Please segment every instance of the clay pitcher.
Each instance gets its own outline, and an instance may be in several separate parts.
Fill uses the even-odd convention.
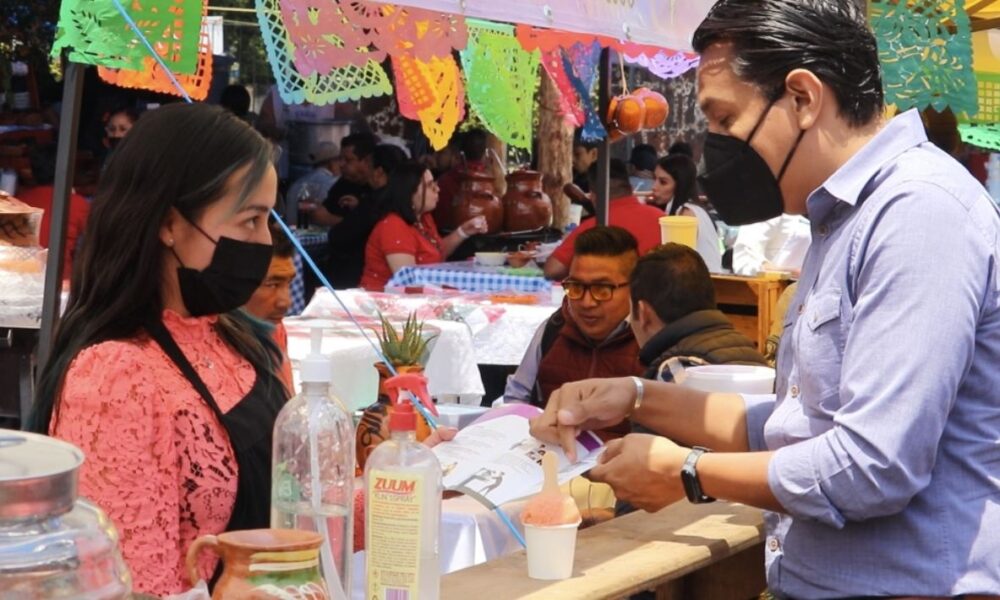
[[[201,578],[196,565],[201,550],[210,550],[219,556],[223,565],[222,574],[213,591],[212,600],[240,598],[258,600],[279,600],[287,598],[297,598],[315,600],[326,600],[330,597],[320,572],[319,555],[322,539],[319,533],[286,529],[258,529],[222,533],[218,536],[206,535],[197,538],[188,550],[185,563],[192,586]]]
[[[452,216],[456,228],[470,219],[479,216],[485,216],[488,227],[487,233],[492,234],[500,232],[503,228],[504,212],[503,204],[495,192],[495,186],[492,176],[478,173],[467,172],[462,175],[459,191],[452,200]]]
[[[356,473],[361,476],[367,459],[377,446],[390,437],[388,427],[392,401],[385,387],[385,383],[392,375],[384,363],[374,363],[379,375],[378,397],[377,401],[364,409],[363,414],[356,430]],[[430,427],[418,413],[416,435],[417,441],[424,441],[431,433]],[[397,373],[423,373],[423,367],[417,366],[396,366]]]
[[[504,215],[504,230],[510,232],[517,232],[537,230],[552,225],[553,211],[551,200],[543,191],[542,174],[536,171],[523,170],[510,173],[507,177],[507,191],[503,199]]]

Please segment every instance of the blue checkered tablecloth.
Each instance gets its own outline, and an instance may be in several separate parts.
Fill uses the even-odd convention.
[[[543,277],[541,269],[537,271],[537,275],[512,274],[510,267],[488,267],[476,265],[472,261],[422,265],[402,267],[386,285],[399,287],[425,285],[446,286],[469,292],[499,292],[510,291],[526,293],[547,293],[551,291],[551,283]]]
[[[291,303],[287,316],[299,315],[306,306],[304,279],[304,269],[308,267],[297,251],[293,258],[296,274],[290,285]],[[306,251],[323,248],[327,243],[327,234],[323,232],[307,231],[296,231],[296,236]]]

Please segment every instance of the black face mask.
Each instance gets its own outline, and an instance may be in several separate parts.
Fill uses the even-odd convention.
[[[757,122],[746,141],[733,137],[709,132],[707,136],[698,180],[702,189],[725,223],[731,225],[742,225],[764,221],[780,216],[784,211],[784,204],[779,184],[805,133],[801,131],[776,177],[762,157],[752,147],[750,143],[773,105],[773,100]]]
[[[199,271],[182,266],[177,268],[181,297],[186,307],[193,317],[226,313],[243,305],[249,300],[266,276],[272,257],[272,245],[244,242],[224,237],[214,240],[199,227],[192,223],[195,228],[216,245],[210,264],[203,270]],[[181,262],[175,251],[174,255]]]

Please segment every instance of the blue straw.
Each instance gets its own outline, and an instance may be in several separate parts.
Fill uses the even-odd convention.
[[[494,506],[494,510],[500,518],[512,533],[521,546],[521,547],[526,548],[526,541],[510,519],[499,506]]]

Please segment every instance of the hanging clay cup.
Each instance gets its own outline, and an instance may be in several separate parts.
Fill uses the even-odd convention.
[[[636,133],[642,129],[645,123],[645,113],[646,109],[645,102],[641,99],[631,94],[612,98],[609,104],[607,123],[610,135],[615,138],[619,135],[625,136]]]
[[[510,173],[507,177],[507,191],[503,199],[504,217],[504,230],[510,232],[534,231],[551,225],[553,216],[552,201],[543,191],[542,174],[536,171],[523,170]]]
[[[330,597],[319,567],[319,555],[322,539],[319,533],[287,529],[258,529],[228,532],[216,536],[204,535],[196,539],[188,550],[185,561],[191,584],[195,585],[202,578],[197,567],[198,557],[202,550],[210,550],[220,557],[223,567],[222,574],[213,591],[212,600],[239,598],[259,600],[280,600],[286,598],[307,598],[315,600],[326,600]]]
[[[501,200],[497,196],[493,177],[489,175],[476,173],[464,173],[461,178],[459,191],[452,200],[452,215],[456,228],[467,221],[475,217],[482,216],[486,219],[488,228],[487,233],[492,234],[498,233],[503,229],[504,209]]]
[[[356,430],[356,449],[357,475],[362,474],[367,459],[377,446],[391,436],[388,429],[389,416],[392,411],[392,400],[384,384],[392,375],[384,363],[379,362],[374,365],[379,374],[378,397],[377,401],[364,409],[363,414]],[[418,441],[424,441],[431,433],[431,429],[423,417],[418,415],[416,437]],[[395,366],[398,374],[411,373],[423,373],[423,367],[418,365],[412,366]]]

